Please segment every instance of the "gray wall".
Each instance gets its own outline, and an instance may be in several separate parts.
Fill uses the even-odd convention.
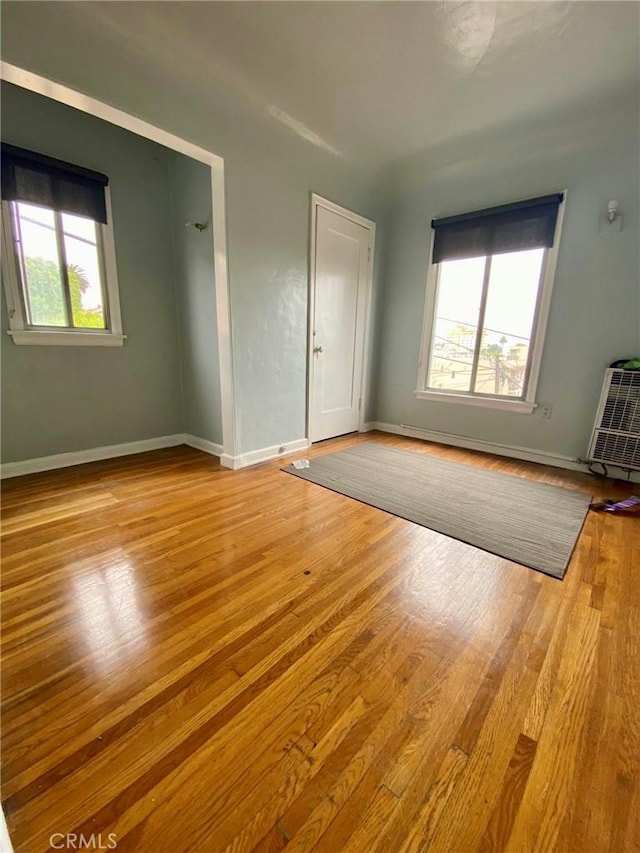
[[[635,91],[613,103],[589,105],[589,112],[557,116],[545,123],[531,121],[530,127],[489,129],[488,133],[396,163],[385,175],[390,226],[377,377],[376,421],[412,426],[575,457],[586,453],[605,367],[616,358],[640,353],[638,238],[638,97]],[[415,394],[432,218],[565,189],[569,189],[549,323],[537,397],[538,402],[554,406],[551,420],[543,420],[539,411],[528,415],[415,399]],[[600,220],[611,198],[618,199],[625,225],[620,233],[600,229]]]
[[[206,165],[173,152],[168,152],[171,195],[170,215],[172,219],[177,308],[180,348],[185,432],[217,444],[222,444],[222,425],[213,244],[211,218],[211,171]],[[184,227],[187,220],[206,224],[206,229],[201,232],[193,227]]]
[[[16,346],[7,335],[6,302],[2,294],[2,461],[8,462],[183,432],[179,352],[175,303],[167,155],[165,149],[127,132],[42,97],[2,83],[2,140],[105,172],[110,178],[123,326],[127,339],[122,348]]]
[[[38,149],[42,127],[48,127],[47,153],[98,168],[111,175],[124,329],[129,337],[123,349],[19,348],[4,339],[5,361],[4,402],[4,462],[185,431],[221,444],[220,392],[213,288],[209,291],[210,233],[184,229],[184,219],[208,214],[209,178],[199,179],[204,167],[117,128],[5,83],[4,135],[9,142]],[[188,98],[178,98],[173,104],[180,117],[178,131],[225,156],[230,280],[238,453],[299,439],[305,436],[308,278],[309,197],[312,190],[375,220],[379,219],[378,192],[372,179],[361,174],[356,165],[340,160],[277,127],[257,130],[253,121],[238,115],[231,121],[212,122],[198,111],[188,112]],[[82,158],[86,145],[72,142],[81,135],[91,141],[92,159]],[[31,371],[31,391],[24,388],[20,367]],[[51,381],[51,369],[56,375],[75,376],[73,382]],[[29,425],[42,422],[47,411],[47,432]],[[185,133],[186,116],[196,129]],[[149,306],[144,296],[152,297],[152,281],[156,297]],[[180,347],[175,322],[176,309],[179,321]],[[170,291],[175,276],[176,294]],[[123,389],[117,399],[112,390]],[[187,183],[179,190],[178,178]]]
[[[257,150],[255,131],[248,128],[231,147],[211,145],[225,157],[228,200],[229,267],[236,398],[236,414],[240,452],[287,443],[305,436],[307,348],[308,270],[310,195],[313,191],[374,220],[378,219],[377,190],[372,181],[365,181],[357,169],[299,140],[279,139],[281,130],[262,133]]]
[[[5,34],[4,59],[75,87],[181,136],[225,157],[231,314],[232,318],[238,453],[276,445],[304,436],[305,429],[309,195],[312,190],[376,221],[379,226],[372,382],[378,400],[368,402],[367,417],[575,456],[585,452],[604,367],[615,357],[638,350],[638,227],[637,92],[624,103],[589,104],[581,114],[532,119],[529,126],[487,128],[487,132],[426,152],[391,168],[381,183],[355,160],[332,153],[269,117],[266,104],[261,117],[211,87],[196,91],[168,67],[156,44],[144,44],[143,34],[131,32],[107,45],[85,21],[95,4],[75,4],[62,19],[59,12],[67,4],[41,4],[41,16],[33,16],[32,3],[7,5],[3,14],[12,24],[10,40]],[[554,407],[552,419],[422,401],[414,398],[431,217],[567,187],[570,191],[538,398]],[[111,370],[138,342],[130,341],[119,354],[91,352],[88,358],[99,363],[106,391],[131,385],[146,358],[155,389],[174,400],[179,382],[177,336],[172,344],[154,348],[128,370]],[[55,410],[57,396],[51,393],[38,409],[16,368],[17,346],[10,351],[14,408],[8,415],[23,422],[44,411],[53,436],[37,439],[53,452],[62,445],[55,434],[72,429],[85,401],[79,396],[71,418]],[[114,420],[123,440],[138,436],[173,431],[161,420],[171,409],[145,388],[147,407],[133,400],[127,422],[117,413]],[[618,197],[624,216],[624,231],[612,237],[598,232],[598,217],[609,198]],[[204,406],[198,417],[212,413],[216,393],[205,379],[184,392]],[[101,416],[75,436],[77,445],[91,432],[91,445],[106,443]],[[138,312],[134,301],[140,298],[124,282],[123,297],[126,331]],[[205,323],[192,363],[202,363]],[[122,59],[141,68],[135,86]],[[23,365],[36,358],[47,364],[40,351],[25,355]],[[209,389],[210,401],[202,402],[201,388]],[[13,446],[10,459],[25,449]]]
[[[240,99],[230,102],[228,97],[219,97],[215,82],[196,91],[174,72],[156,43],[145,42],[145,33],[131,30],[123,19],[123,37],[109,47],[99,37],[100,31],[85,23],[100,11],[97,4],[40,3],[36,16],[30,3],[3,6],[3,59],[64,83],[155,124],[225,158],[228,242],[238,453],[290,442],[305,436],[306,394],[308,251],[310,192],[315,192],[376,221],[380,215],[379,192],[372,173],[364,171],[357,159],[347,159],[313,144],[270,116],[266,104],[261,119],[253,116]],[[136,78],[126,71],[131,61],[139,72]]]

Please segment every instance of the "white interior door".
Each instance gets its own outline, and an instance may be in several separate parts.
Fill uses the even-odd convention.
[[[373,241],[373,223],[368,227],[335,211],[317,204],[315,223],[314,291],[313,296],[310,413],[310,440],[317,441],[355,431],[359,428],[364,352],[364,345],[370,258]]]

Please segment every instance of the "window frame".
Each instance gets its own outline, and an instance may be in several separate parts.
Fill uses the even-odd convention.
[[[99,262],[104,278],[102,286],[105,303],[104,310],[107,329],[80,329],[69,327],[55,327],[37,326],[29,324],[18,254],[10,201],[2,200],[2,268],[9,325],[8,333],[17,345],[106,346],[122,346],[126,338],[122,330],[112,210],[109,186],[104,186],[107,224],[95,221]]]
[[[526,389],[523,397],[510,397],[506,395],[491,395],[475,392],[464,392],[428,389],[427,384],[432,342],[435,326],[440,264],[432,262],[435,231],[431,228],[431,236],[426,286],[426,293],[417,381],[415,396],[419,399],[468,405],[527,414],[532,414],[539,405],[536,401],[537,390],[548,321],[567,197],[565,189],[558,210],[553,245],[545,250],[542,267],[531,336]]]

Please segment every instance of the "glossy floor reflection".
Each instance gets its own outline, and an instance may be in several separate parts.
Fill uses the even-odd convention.
[[[117,850],[150,853],[229,850],[418,851],[629,851],[638,843],[640,662],[638,658],[640,534],[638,519],[590,513],[563,583],[280,472],[276,462],[236,472],[221,469],[216,459],[182,447],[6,481],[3,493],[3,804],[16,851],[49,850],[55,833],[117,838]],[[368,439],[612,497],[618,492],[593,477],[377,433],[322,443],[308,452],[312,457]]]

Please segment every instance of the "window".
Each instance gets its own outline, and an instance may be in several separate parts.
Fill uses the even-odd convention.
[[[3,143],[2,156],[3,268],[10,326],[9,333],[17,344],[81,345],[120,346],[124,340],[121,325],[107,176],[99,173]]]
[[[433,238],[417,395],[421,398],[485,406],[529,413],[535,408],[535,396],[561,224],[564,193],[432,221]]]

